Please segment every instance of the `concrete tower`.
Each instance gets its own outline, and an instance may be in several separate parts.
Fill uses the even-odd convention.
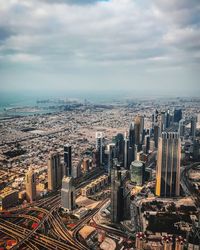
[[[50,154],[48,160],[48,189],[52,191],[60,187],[61,186],[62,178],[62,172],[60,162],[60,157],[58,153],[56,152],[54,152]]]
[[[175,132],[168,132],[170,133],[163,132],[161,137],[159,138],[158,151],[158,156],[156,174],[156,192],[155,192],[157,196],[166,197],[172,197],[179,196],[180,194],[180,169],[181,147],[181,142],[179,136],[179,134]]]
[[[103,133],[101,132],[96,132],[96,150],[98,151],[99,155],[99,162],[101,166],[103,162]]]
[[[75,189],[73,185],[73,179],[72,177],[68,177],[64,176],[62,181],[61,198],[61,204],[62,208],[63,208],[67,211],[72,211],[75,207]]]
[[[25,181],[26,191],[27,199],[29,202],[33,202],[36,198],[36,174],[35,174],[33,169],[30,167],[27,173],[26,172]]]
[[[72,165],[71,150],[71,146],[69,144],[65,144],[67,145],[64,145],[64,166],[65,168],[64,175],[69,176],[73,175],[72,174]]]

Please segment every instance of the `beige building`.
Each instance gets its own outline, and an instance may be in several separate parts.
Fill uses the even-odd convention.
[[[35,175],[33,168],[32,170],[31,166],[26,174],[25,180],[26,192],[26,197],[27,201],[32,202],[36,199],[36,173]]]
[[[10,207],[17,205],[18,201],[18,191],[14,190],[10,190],[10,191],[5,192],[1,194],[0,195],[0,210],[4,210],[9,208]]]

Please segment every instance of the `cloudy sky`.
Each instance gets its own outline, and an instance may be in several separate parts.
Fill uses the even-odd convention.
[[[131,93],[158,94],[195,95],[200,95],[200,0],[88,0],[0,0],[0,91],[55,91],[59,90],[64,91],[70,90],[75,91],[117,91],[126,90]]]

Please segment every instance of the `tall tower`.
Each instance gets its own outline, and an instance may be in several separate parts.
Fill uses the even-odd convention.
[[[155,147],[158,148],[158,140],[160,133],[160,128],[157,122],[155,125],[154,123],[154,137]]]
[[[64,162],[65,170],[64,175],[69,176],[73,175],[72,174],[72,165],[71,150],[71,146],[69,144],[65,144],[67,145],[64,145]]]
[[[129,130],[129,141],[130,147],[133,147],[135,144],[135,135],[134,126],[134,122],[131,122]]]
[[[174,112],[174,122],[178,123],[182,118],[182,110],[180,109],[175,109]]]
[[[191,126],[190,135],[191,135],[193,139],[195,139],[196,133],[196,129],[197,117],[195,116],[194,115],[191,119]]]
[[[124,141],[124,167],[125,169],[129,169],[128,162],[128,158],[129,144],[129,138],[128,140],[127,136],[125,132]]]
[[[183,119],[182,118],[179,122],[179,127],[178,131],[181,139],[182,137],[183,139],[185,132],[185,120]]]
[[[160,138],[159,137],[158,152],[158,156],[156,174],[156,190],[155,192],[157,196],[166,197],[170,197],[179,196],[180,192],[180,166],[181,148],[181,144],[179,136],[179,134],[175,132],[163,132]]]
[[[68,177],[64,176],[62,181],[61,198],[61,204],[62,208],[63,208],[68,211],[72,211],[75,207],[75,189],[73,185],[73,179],[72,177]]]
[[[160,124],[161,132],[163,132],[166,128],[166,115],[165,111],[162,111],[161,113],[160,120]]]
[[[54,152],[49,155],[48,162],[48,189],[52,191],[56,189],[61,186],[62,178],[62,174],[60,162],[60,158],[59,153]]]
[[[101,132],[96,132],[96,150],[98,151],[99,155],[99,162],[101,166],[103,162],[103,133]]]
[[[121,172],[114,167],[114,169],[112,169],[111,178],[111,221],[114,223],[119,223],[123,218],[123,210],[124,206],[123,195],[123,184],[122,179]]]
[[[148,153],[150,149],[150,136],[149,135],[145,135],[145,137],[144,144],[146,148],[146,152],[144,153]]]
[[[139,146],[142,144],[143,137],[144,125],[144,117],[142,116],[138,116],[140,115],[136,116],[134,123],[135,139],[135,143],[138,147]]]
[[[166,128],[169,128],[170,126],[170,111],[168,108],[166,115]]]
[[[111,170],[113,165],[113,161],[115,154],[115,144],[113,143],[111,143],[107,145],[108,159],[108,172],[110,178],[111,175]]]
[[[26,172],[25,181],[26,191],[27,199],[28,201],[33,202],[36,198],[36,173],[35,175],[34,171],[30,166],[29,169],[27,173]]]

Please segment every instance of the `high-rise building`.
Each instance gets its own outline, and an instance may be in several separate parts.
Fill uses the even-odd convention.
[[[157,109],[156,109],[152,116],[152,128],[154,128],[154,125],[158,123],[158,117],[159,113]]]
[[[158,140],[160,133],[160,128],[158,124],[158,123],[154,125],[154,137],[155,147],[158,148]]]
[[[130,169],[130,166],[131,162],[135,160],[135,146],[131,147],[129,147],[128,150],[128,169]]]
[[[160,120],[160,124],[161,132],[163,132],[166,128],[166,116],[165,111],[162,111],[161,113]]]
[[[139,149],[141,146],[143,141],[144,131],[144,117],[142,116],[138,116],[140,115],[136,116],[134,123],[135,139],[135,144],[138,145]]]
[[[182,118],[182,110],[180,109],[175,109],[174,112],[174,122],[178,123]]]
[[[68,177],[64,176],[62,181],[61,198],[61,206],[64,210],[68,211],[72,211],[75,207],[75,189],[73,183],[73,179],[72,177]]]
[[[123,212],[124,206],[123,197],[123,193],[124,189],[123,184],[121,173],[118,169],[114,167],[112,170],[111,175],[111,221],[114,223],[119,223],[123,218]]]
[[[72,170],[71,178],[72,177],[75,179],[80,177],[82,173],[81,168],[82,161],[81,161],[77,162],[77,163],[73,165]]]
[[[168,108],[166,115],[166,123],[165,127],[168,128],[170,127],[170,111]]]
[[[55,152],[51,153],[50,154],[48,160],[48,189],[52,191],[56,189],[61,186],[62,178],[62,171],[60,161],[60,157],[59,153]]]
[[[178,132],[180,136],[180,138],[183,138],[185,134],[185,120],[183,119],[182,118],[179,122],[179,127]]]
[[[144,146],[145,144],[146,149],[144,153],[148,154],[147,153],[149,152],[150,148],[150,136],[149,135],[145,135]]]
[[[129,144],[129,138],[128,140],[127,136],[125,132],[124,141],[124,167],[125,169],[129,169],[128,162],[128,158]]]
[[[71,146],[69,144],[65,144],[67,145],[64,145],[64,162],[65,172],[63,174],[67,176],[71,176],[72,174],[72,163],[71,150]]]
[[[119,133],[115,136],[114,140],[115,144],[115,155],[119,162],[121,163],[123,162],[124,154],[124,135],[120,133]]]
[[[179,134],[175,132],[163,132],[160,138],[159,137],[158,152],[158,156],[156,174],[156,192],[155,192],[157,196],[166,197],[170,197],[179,196],[180,192],[180,169],[181,147],[181,142],[179,136]]]
[[[36,198],[36,175],[33,169],[31,168],[33,167],[29,167],[29,169],[26,174],[25,179],[26,193],[27,199],[29,202],[33,202]]]
[[[102,165],[103,161],[103,142],[104,138],[103,137],[103,133],[101,132],[96,132],[96,149],[99,154],[99,162],[100,166]]]
[[[196,129],[197,117],[195,116],[194,115],[191,119],[191,127],[190,134],[193,139],[195,139],[196,133]]]
[[[135,143],[135,135],[134,126],[134,122],[131,122],[129,130],[129,143],[130,147],[133,147]]]
[[[199,139],[195,139],[193,142],[192,153],[193,160],[198,161],[200,161],[200,140]]]
[[[113,160],[115,156],[115,144],[113,143],[111,143],[107,145],[107,152],[108,156],[107,165],[107,170],[110,177],[111,175],[111,170],[113,166]]]
[[[136,160],[135,161],[131,163],[130,169],[131,177],[131,182],[132,182],[139,186],[142,186],[144,182],[144,175],[145,171],[143,162]]]

